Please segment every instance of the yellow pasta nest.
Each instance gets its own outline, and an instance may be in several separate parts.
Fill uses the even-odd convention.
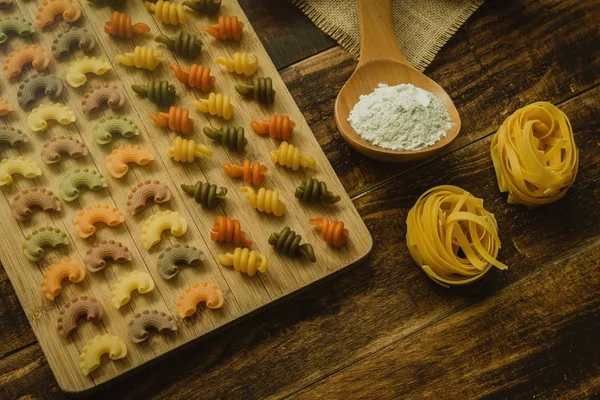
[[[186,233],[187,229],[187,220],[178,212],[174,212],[170,210],[165,210],[158,212],[147,219],[142,228],[142,243],[144,248],[148,250],[156,244],[160,242],[162,231],[169,229],[172,235],[178,237]]]
[[[131,294],[134,290],[137,290],[139,294],[146,294],[154,289],[154,282],[148,273],[140,271],[133,271],[123,275],[115,284],[111,292],[111,301],[116,310],[130,302]]]
[[[233,115],[234,108],[231,102],[229,95],[217,94],[213,92],[209,95],[208,99],[196,100],[193,101],[192,104],[199,112],[206,113],[224,118],[225,120],[229,120]]]
[[[196,158],[205,157],[212,158],[214,153],[211,149],[204,145],[195,143],[195,141],[181,138],[179,135],[167,150],[167,155],[175,161],[180,162],[193,162]]]
[[[408,248],[414,260],[432,280],[443,286],[468,284],[479,279],[493,266],[503,270],[508,268],[496,259],[501,244],[498,236],[496,220],[493,215],[484,209],[482,200],[462,189],[451,185],[444,185],[432,188],[424,193],[408,213],[406,239]]]
[[[257,56],[252,53],[239,52],[235,52],[232,58],[228,59],[225,57],[218,57],[214,60],[216,64],[222,65],[226,68],[228,72],[235,73],[241,75],[250,76],[254,74],[257,70],[259,66],[259,61]]]
[[[158,21],[175,26],[182,24],[186,22],[186,16],[185,11],[183,5],[168,1],[159,0],[155,3],[145,2],[145,5],[148,10],[153,13]]]
[[[304,153],[298,148],[284,141],[283,141],[278,149],[271,152],[270,158],[272,162],[291,169],[295,171],[301,167],[304,168],[316,168],[316,161],[310,156]]]
[[[268,257],[255,251],[251,251],[248,249],[239,247],[234,250],[233,254],[229,253],[219,255],[218,259],[221,264],[229,267],[233,266],[236,271],[246,274],[251,277],[255,275],[257,271],[264,273],[268,268],[269,262]]]
[[[54,120],[63,126],[75,122],[76,118],[74,111],[70,106],[57,103],[47,103],[35,108],[30,112],[27,120],[28,126],[33,132],[43,131],[47,129],[49,120]]]
[[[506,119],[492,140],[491,154],[499,187],[501,192],[508,192],[508,202],[512,204],[523,204],[529,207],[533,207],[554,202],[564,197],[574,181],[578,171],[579,153],[574,141],[571,125],[567,116],[555,106],[547,102],[535,102],[516,111]]]
[[[115,59],[120,63],[127,66],[133,66],[139,69],[143,69],[153,71],[158,67],[163,58],[163,54],[162,52],[151,47],[143,46],[135,46],[134,52],[117,55]]]
[[[94,57],[86,57],[73,61],[72,61],[66,69],[66,74],[65,76],[68,83],[73,87],[79,87],[85,84],[87,80],[86,73],[92,73],[96,75],[102,75],[112,69],[111,64],[105,60]]]
[[[286,210],[286,206],[280,199],[280,194],[279,190],[275,190],[260,188],[257,193],[252,187],[243,187],[239,190],[246,196],[251,207],[267,214],[273,214],[276,216],[282,216]]]
[[[12,185],[13,179],[12,175],[19,174],[28,179],[32,179],[41,175],[41,170],[34,160],[20,156],[16,157],[13,156],[2,160],[0,163],[0,186]]]
[[[116,360],[126,357],[127,353],[127,348],[124,342],[120,337],[114,335],[107,334],[103,335],[98,335],[88,341],[81,351],[80,358],[80,368],[83,374],[87,376],[101,365],[101,359],[104,354],[108,354],[111,360]]]

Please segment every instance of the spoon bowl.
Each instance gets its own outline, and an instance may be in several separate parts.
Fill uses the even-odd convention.
[[[451,99],[441,86],[414,68],[401,53],[396,41],[392,23],[390,0],[357,0],[361,27],[361,53],[358,67],[340,91],[335,104],[335,116],[336,124],[343,138],[356,150],[367,157],[383,161],[398,162],[411,162],[425,160],[437,154],[455,139],[460,130],[461,122],[459,114]],[[447,109],[453,125],[445,137],[433,145],[419,150],[405,151],[386,149],[371,143],[357,134],[348,120],[350,112],[359,100],[360,96],[374,91],[381,82],[393,86],[401,84],[411,84],[431,93],[440,100]]]

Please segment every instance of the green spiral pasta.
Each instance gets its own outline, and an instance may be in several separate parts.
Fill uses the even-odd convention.
[[[303,256],[312,262],[316,262],[316,258],[313,247],[309,244],[306,243],[301,245],[302,237],[286,226],[279,232],[272,233],[268,240],[269,244],[273,246],[277,251],[290,257],[298,257]]]
[[[164,44],[177,55],[189,59],[194,59],[199,56],[202,48],[202,41],[194,35],[193,35],[180,31],[173,37],[169,37],[165,35],[160,35],[155,38],[155,41]]]
[[[221,5],[221,0],[189,0],[182,3],[182,4],[190,8],[198,13],[209,15],[214,15],[219,9]]]
[[[188,185],[182,184],[181,187],[184,192],[194,198],[195,202],[206,208],[215,208],[220,202],[224,200],[227,193],[227,189],[223,187],[218,188],[216,185],[205,182],[198,181],[193,185]]]
[[[221,143],[228,148],[232,150],[243,151],[248,142],[245,136],[245,132],[243,127],[224,126],[224,127],[217,129],[206,127],[203,130],[204,134],[211,139],[217,141]]]
[[[295,193],[295,197],[304,202],[309,203],[315,203],[320,201],[326,204],[333,204],[340,201],[341,197],[328,190],[325,182],[312,178],[307,178],[304,182],[297,187]]]
[[[121,8],[123,7],[126,1],[127,0],[86,0],[90,3],[100,7],[107,6],[109,6],[114,9]]]
[[[253,97],[257,102],[268,104],[273,104],[276,92],[273,88],[272,79],[268,77],[266,78],[255,78],[251,85],[236,85],[235,90],[240,94],[247,97]]]
[[[156,104],[162,107],[167,107],[173,104],[176,98],[176,88],[167,81],[152,81],[145,85],[131,85],[132,90],[142,97],[146,97]]]

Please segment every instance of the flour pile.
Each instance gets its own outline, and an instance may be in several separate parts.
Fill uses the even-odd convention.
[[[376,145],[388,149],[409,151],[422,149],[434,144],[444,137],[453,126],[448,112],[444,105],[431,93],[410,84],[402,84],[390,87],[386,84],[379,84],[377,89],[367,95],[362,95],[357,103],[350,113],[348,120],[355,131],[366,140]]]

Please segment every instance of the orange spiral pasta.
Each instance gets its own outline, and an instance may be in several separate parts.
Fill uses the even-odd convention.
[[[250,183],[254,185],[259,185],[263,182],[264,176],[268,173],[268,169],[265,165],[258,162],[251,163],[250,159],[245,159],[242,165],[238,165],[227,163],[223,165],[224,172],[229,176],[234,178],[243,176],[244,183]]]
[[[105,22],[104,29],[107,34],[118,37],[130,39],[135,35],[150,32],[150,27],[144,23],[140,23],[132,24],[132,20],[130,16],[126,14],[114,11],[110,21]]]
[[[182,83],[186,84],[191,87],[200,89],[206,93],[210,92],[214,86],[216,80],[215,76],[210,76],[211,72],[210,68],[195,64],[191,65],[190,69],[183,68],[172,62],[169,67],[175,74],[176,79]]]
[[[159,126],[164,128],[167,127],[171,130],[181,132],[185,134],[189,133],[193,128],[194,121],[189,116],[189,110],[185,108],[175,106],[171,106],[168,113],[161,112],[159,113],[150,113],[149,116],[151,120]]]
[[[246,233],[242,231],[241,225],[239,221],[228,217],[217,216],[214,222],[214,224],[210,232],[212,242],[226,242],[231,243],[236,246],[249,247],[252,245],[252,241],[246,238]]]
[[[244,25],[237,17],[233,16],[219,16],[218,23],[209,26],[203,29],[203,30],[211,35],[215,38],[225,40],[227,39],[240,40],[242,32]]]
[[[274,114],[267,120],[257,120],[251,121],[251,127],[257,134],[269,134],[273,138],[284,140],[290,140],[295,124],[289,117],[284,115]]]
[[[320,231],[325,242],[336,248],[339,248],[345,245],[349,237],[349,233],[348,229],[344,228],[344,223],[341,221],[329,220],[325,217],[318,217],[309,219],[309,224],[314,225],[318,231]]]

